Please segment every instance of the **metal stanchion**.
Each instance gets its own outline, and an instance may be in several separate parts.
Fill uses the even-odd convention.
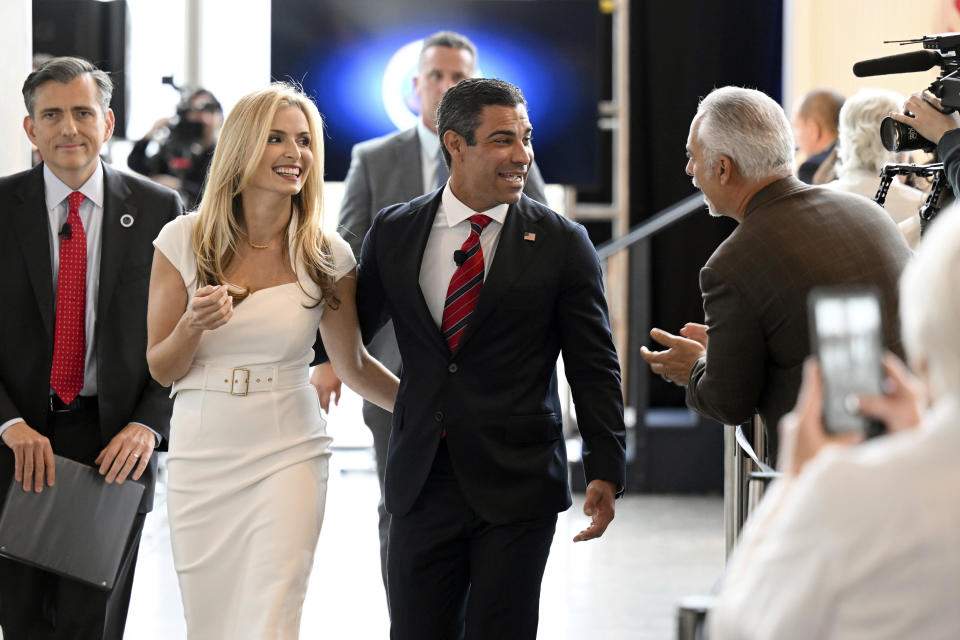
[[[739,492],[738,488],[741,471],[739,465],[742,460],[736,438],[736,427],[732,425],[724,425],[724,472],[723,495],[724,504],[723,513],[725,536],[725,558],[729,559],[735,545],[739,529],[739,521],[737,505],[739,501]]]
[[[767,436],[764,424],[760,416],[755,414],[752,422],[753,432],[753,436],[752,440],[757,457],[765,463],[770,463],[766,455],[767,447]],[[761,481],[750,481],[749,472],[745,479],[747,483],[747,500],[746,513],[747,515],[754,510],[761,500],[766,488],[766,483]],[[748,472],[764,470],[759,468],[751,461],[749,466],[752,468]]]
[[[678,605],[677,620],[677,640],[696,640],[701,637],[698,633],[702,628],[707,614],[710,610],[715,600],[715,595],[696,595],[682,598]]]

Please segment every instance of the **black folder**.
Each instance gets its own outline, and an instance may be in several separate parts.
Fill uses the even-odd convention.
[[[129,480],[121,484],[107,484],[96,469],[60,456],[55,456],[56,474],[54,487],[45,486],[41,493],[27,492],[10,475],[0,474],[0,553],[1,556],[83,582],[104,590],[112,589],[144,489],[143,485]],[[2,452],[12,466],[12,451]]]

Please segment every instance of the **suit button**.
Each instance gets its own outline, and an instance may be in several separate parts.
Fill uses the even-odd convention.
[[[448,367],[448,371],[451,373],[456,373],[458,369],[458,365],[455,363],[451,363]]]
[[[440,422],[443,420],[443,413],[439,411],[435,412],[434,417],[435,421]]]

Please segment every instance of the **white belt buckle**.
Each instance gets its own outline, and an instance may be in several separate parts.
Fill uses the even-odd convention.
[[[246,396],[248,392],[249,388],[250,370],[247,368],[232,368],[231,379],[230,394],[237,396]],[[240,389],[242,385],[242,391]]]

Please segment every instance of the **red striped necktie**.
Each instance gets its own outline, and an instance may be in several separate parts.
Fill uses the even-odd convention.
[[[81,192],[72,192],[68,197],[69,210],[67,221],[69,232],[61,234],[60,241],[56,310],[54,352],[50,380],[51,387],[64,403],[69,404],[79,393],[83,386],[85,354],[86,350],[85,339],[86,271],[87,247],[85,232],[79,214],[79,208],[85,197]]]
[[[441,330],[451,352],[455,351],[476,305],[483,285],[484,273],[484,258],[479,236],[492,219],[488,215],[476,214],[469,218],[471,229],[470,234],[460,249],[463,260],[455,271],[448,288],[442,317]]]

